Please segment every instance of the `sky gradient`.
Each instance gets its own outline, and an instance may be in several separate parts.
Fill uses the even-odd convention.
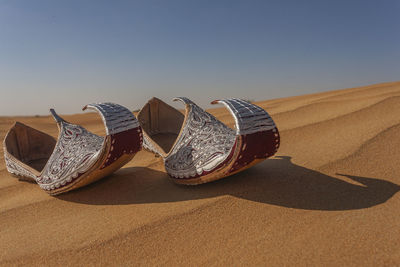
[[[232,97],[261,100],[364,85],[381,82],[400,80],[400,1],[391,0],[379,1],[312,1],[257,1],[253,0],[233,1],[89,1],[36,1],[0,0],[0,115],[47,115],[49,108],[53,107],[60,113],[78,113],[86,103],[108,101],[119,103],[133,110],[142,107],[149,98],[156,96],[170,103],[174,96],[186,96],[207,108],[213,99]]]

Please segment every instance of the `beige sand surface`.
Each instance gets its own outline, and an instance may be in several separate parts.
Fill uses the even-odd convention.
[[[71,265],[81,264],[112,265],[222,265],[241,264],[278,266],[287,265],[329,266],[400,265],[400,194],[396,193],[400,190],[400,81],[309,95],[257,102],[270,113],[281,131],[281,147],[277,156],[241,173],[220,181],[193,187],[179,186],[170,181],[165,173],[160,159],[147,152],[141,152],[127,165],[113,175],[87,187],[56,197],[50,197],[35,184],[19,181],[7,174],[2,153],[0,153],[0,263],[4,265],[24,264]],[[50,117],[0,117],[0,140],[16,119],[55,136],[58,128]],[[67,120],[78,123],[99,134],[103,133],[103,126],[96,114],[66,116]],[[226,109],[218,108],[210,111],[229,125],[233,125],[233,121]]]

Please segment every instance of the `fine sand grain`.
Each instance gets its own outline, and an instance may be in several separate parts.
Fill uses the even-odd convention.
[[[9,175],[5,168],[3,153],[0,153],[0,265],[189,265],[309,265],[331,266],[400,265],[400,141],[400,81],[343,90],[257,102],[271,114],[281,132],[281,147],[276,156],[232,177],[204,185],[190,187],[175,185],[165,173],[161,159],[147,152],[139,152],[131,162],[111,176],[81,189],[55,197],[49,196],[35,184],[19,181]],[[0,117],[0,140],[16,120],[56,136],[58,130],[51,117]],[[105,133],[101,120],[95,113],[65,116],[65,120],[83,125],[97,134]],[[219,108],[209,111],[229,125],[233,126],[233,121],[227,109]]]

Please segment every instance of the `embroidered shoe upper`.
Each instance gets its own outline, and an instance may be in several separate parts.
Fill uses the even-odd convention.
[[[165,159],[165,168],[172,176],[180,178],[201,175],[205,172],[211,171],[228,157],[235,143],[235,135],[234,131],[218,120],[212,115],[205,111],[190,100],[183,97],[175,98],[185,103],[187,109],[186,122],[183,126],[180,134],[171,152]]]

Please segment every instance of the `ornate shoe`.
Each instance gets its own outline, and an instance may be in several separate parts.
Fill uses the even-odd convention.
[[[106,138],[96,135],[79,126],[67,122],[57,115],[53,109],[50,110],[58,125],[59,135],[57,141],[49,135],[18,122],[8,132],[4,140],[4,151],[7,170],[12,174],[22,179],[35,181],[43,189],[51,195],[55,195],[81,187],[95,181],[116,171],[133,158],[136,153],[141,149],[142,139],[142,133],[138,122],[133,114],[127,109],[119,105],[110,103],[89,104],[82,109],[92,109],[100,113],[106,128]]]
[[[156,98],[151,99],[138,114],[138,119],[143,131],[143,147],[163,157],[166,171],[176,183],[194,185],[220,179],[232,175],[256,164],[275,154],[279,146],[280,141],[279,132],[272,119],[265,110],[255,105],[239,99],[230,99],[213,101],[212,104],[221,103],[227,107],[235,119],[236,131],[231,129],[187,98],[182,97],[174,99],[183,102],[187,107],[184,115],[179,111]]]

